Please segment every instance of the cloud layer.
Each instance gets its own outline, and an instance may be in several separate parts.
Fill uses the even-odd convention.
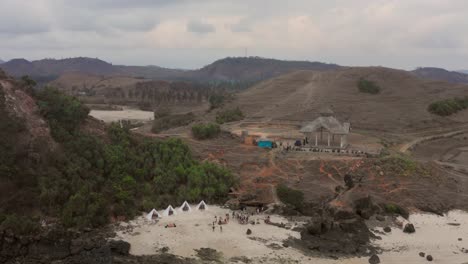
[[[419,66],[439,66],[451,69],[468,68],[468,35],[464,33],[468,27],[468,6],[465,0],[331,0],[327,1],[313,0],[258,0],[254,1],[242,0],[231,1],[223,0],[73,0],[38,0],[32,1],[0,0],[0,58],[5,59],[20,57],[35,59],[46,57],[61,57],[84,56],[97,57],[119,64],[132,64],[141,65],[152,64],[170,67],[196,68],[224,56],[243,56],[246,50],[250,55],[288,59],[316,60],[347,65],[379,65],[409,69]]]

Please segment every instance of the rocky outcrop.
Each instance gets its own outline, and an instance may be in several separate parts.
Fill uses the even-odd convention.
[[[59,229],[55,229],[36,236],[17,236],[8,231],[2,231],[0,234],[0,263],[13,263],[18,260],[25,263],[50,263],[54,261],[62,261],[62,263],[111,263],[113,254],[124,255],[128,255],[130,246],[127,242],[121,241],[113,241],[107,242],[105,238],[99,235],[95,236],[85,235],[81,235],[81,233]]]
[[[370,249],[372,252],[372,247],[369,243],[374,236],[367,227],[363,219],[357,216],[353,218],[337,220],[331,216],[318,216],[313,218],[301,233],[301,240],[304,246],[310,250],[318,251],[323,253],[346,254],[351,254],[364,255]]]
[[[374,255],[371,256],[368,261],[370,264],[379,264],[380,262],[380,258],[378,256],[374,254]]]
[[[403,232],[408,233],[413,233],[415,232],[415,228],[413,224],[409,223],[407,223],[404,227]]]
[[[58,228],[48,231],[36,236],[19,236],[15,235],[9,231],[0,231],[0,263],[4,263],[47,264],[51,263],[60,264],[81,264],[85,263],[94,264],[139,264],[162,263],[189,264],[197,262],[194,259],[184,258],[165,253],[146,256],[133,256],[129,254],[130,248],[130,244],[124,241],[107,239],[108,234],[98,231],[94,231],[83,233],[75,231],[66,230]]]

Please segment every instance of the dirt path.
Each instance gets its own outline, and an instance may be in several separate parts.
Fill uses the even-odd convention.
[[[443,134],[438,133],[426,136],[419,137],[410,141],[399,146],[399,151],[405,153],[406,153],[414,147],[419,144],[425,141],[427,141],[439,138],[456,136],[456,135],[464,133],[468,131],[468,126],[467,128],[459,130],[446,133],[441,133]]]

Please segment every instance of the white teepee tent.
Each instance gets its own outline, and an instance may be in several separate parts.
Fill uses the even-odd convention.
[[[175,215],[177,214],[175,209],[170,205],[169,205],[163,213],[163,216],[168,216]]]
[[[207,210],[208,208],[208,207],[204,201],[203,200],[196,206],[196,210]]]
[[[183,201],[185,202],[177,209],[181,212],[191,212],[192,210],[190,206],[187,201]]]
[[[159,218],[163,217],[156,211],[158,210],[153,209],[146,215],[146,219],[149,220],[150,220],[154,219],[155,215],[158,219]]]

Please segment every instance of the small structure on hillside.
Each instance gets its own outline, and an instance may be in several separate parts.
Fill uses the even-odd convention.
[[[150,220],[154,220],[158,219],[162,217],[157,211],[156,209],[153,209],[146,215],[146,219]]]
[[[350,123],[342,123],[338,121],[335,117],[333,112],[329,109],[325,109],[320,112],[320,116],[313,121],[303,126],[300,132],[304,134],[307,142],[309,142],[306,145],[317,147],[336,148],[343,149],[347,147],[347,137],[349,133],[350,129]]]
[[[183,201],[185,202],[179,207],[179,211],[182,212],[191,212],[192,210],[190,206],[187,201]]]
[[[169,205],[163,213],[163,216],[168,216],[175,215],[177,214],[174,208],[170,205]]]

